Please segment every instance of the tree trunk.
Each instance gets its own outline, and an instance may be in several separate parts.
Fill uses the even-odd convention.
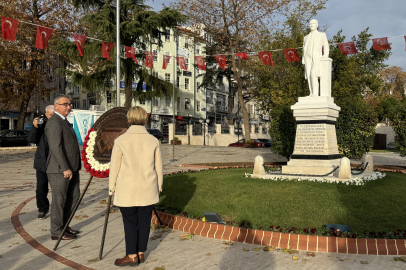
[[[126,70],[126,76],[125,95],[125,102],[124,106],[126,109],[130,109],[132,104],[132,71],[131,67],[127,67]]]
[[[229,88],[228,99],[228,109],[229,117],[228,121],[229,125],[233,125],[234,119],[233,113],[234,103],[234,93],[231,92],[231,79],[232,78],[228,77]]]
[[[25,119],[27,112],[28,103],[31,95],[26,95],[29,97],[24,98],[25,95],[23,95],[23,97],[21,101],[21,105],[20,106],[18,119],[17,124],[17,129],[21,129],[20,130],[24,129],[24,125]]]

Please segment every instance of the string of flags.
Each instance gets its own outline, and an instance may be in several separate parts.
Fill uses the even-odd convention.
[[[299,48],[279,49],[261,52],[241,53],[235,53],[235,55],[243,60],[248,60],[248,54],[254,54],[258,55],[264,65],[274,66],[272,58],[271,51],[283,51],[285,57],[288,62],[293,62],[301,60],[296,50],[301,48]],[[109,53],[114,47],[116,44],[72,33],[73,40],[74,40],[79,53],[83,58],[84,52],[84,46],[87,38],[103,42],[102,43],[102,57],[111,60]],[[15,41],[16,37],[19,20],[1,16],[2,32],[2,38],[11,41]],[[23,23],[31,24],[37,26],[35,48],[40,49],[45,49],[55,29],[49,28],[34,24],[21,21]],[[334,45],[338,45],[342,54],[347,55],[357,54],[358,52],[354,42],[346,42],[344,43],[332,44]],[[391,49],[388,39],[387,37],[372,39],[373,46],[376,51]],[[136,48],[128,46],[124,46],[126,54],[126,58],[133,59],[135,63],[139,63],[136,58]],[[154,60],[156,53],[154,52],[146,51],[145,67],[152,69]],[[205,56],[199,55],[201,56],[193,56],[199,69],[206,71]],[[226,69],[226,54],[220,55],[213,55],[219,66],[219,68]],[[177,63],[181,69],[187,70],[187,66],[184,57],[180,56],[175,58]],[[163,64],[161,68],[166,69],[171,57],[168,55],[163,55]],[[406,35],[404,35],[405,43],[406,45]]]

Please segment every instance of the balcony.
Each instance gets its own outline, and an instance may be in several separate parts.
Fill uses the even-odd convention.
[[[219,112],[228,112],[228,107],[221,105],[217,105],[216,107],[216,111]]]

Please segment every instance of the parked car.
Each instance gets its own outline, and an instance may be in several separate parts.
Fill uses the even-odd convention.
[[[392,150],[394,149],[394,142],[391,142],[387,144],[386,148]]]
[[[162,142],[163,140],[163,135],[160,130],[156,129],[147,129],[148,132],[155,137],[160,141]]]
[[[229,144],[229,147],[243,147],[243,143],[245,142],[245,139],[241,139],[235,143],[233,143]],[[258,140],[256,139],[254,139],[254,141],[257,145],[257,147],[264,147],[264,144]]]
[[[27,142],[27,138],[29,131],[27,130],[4,130],[0,131],[0,146],[4,147],[13,146],[28,146],[30,145],[28,141]]]
[[[256,139],[265,145],[263,146],[265,147],[271,147],[271,140],[269,139]]]

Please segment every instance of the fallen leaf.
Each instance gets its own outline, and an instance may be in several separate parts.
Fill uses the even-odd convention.
[[[229,245],[233,245],[234,244],[230,241],[223,241],[223,244]]]
[[[99,261],[99,258],[95,258],[95,259],[88,260],[88,263],[93,263]]]
[[[12,243],[12,245],[18,245],[20,243],[18,242],[16,243]]]
[[[350,258],[346,258],[345,260],[352,260]]]
[[[167,240],[160,240],[161,242],[165,242]]]
[[[41,230],[45,232],[46,231],[50,231],[47,229],[43,229]]]
[[[206,256],[211,256],[211,253],[207,253]]]
[[[100,204],[107,204],[108,202],[109,201],[100,199]]]
[[[76,246],[74,247],[70,248],[73,249],[81,247],[82,246]]]
[[[225,250],[226,249],[229,247],[220,247]]]
[[[152,260],[150,261],[153,262],[157,261],[157,259],[156,259]]]
[[[393,257],[393,260],[391,261],[401,261],[406,262],[406,256],[401,256],[403,257]]]
[[[369,264],[368,261],[360,261],[361,264]]]
[[[307,252],[307,254],[306,255],[310,257],[315,257],[315,253],[313,252]]]
[[[79,216],[74,216],[73,219],[82,220],[86,218],[88,218],[88,216],[86,215],[77,215]]]
[[[264,248],[255,248],[252,250],[257,251],[259,251],[263,249]]]
[[[293,261],[294,260],[298,260],[299,259],[295,256],[292,256]]]
[[[243,248],[244,251],[249,251],[249,249]]]
[[[157,267],[153,269],[155,270],[165,270],[164,266],[160,266],[162,267]]]
[[[274,251],[275,249],[275,247],[271,246],[265,246],[263,249],[263,251]]]
[[[309,260],[307,259],[302,259],[303,262],[307,262]]]

